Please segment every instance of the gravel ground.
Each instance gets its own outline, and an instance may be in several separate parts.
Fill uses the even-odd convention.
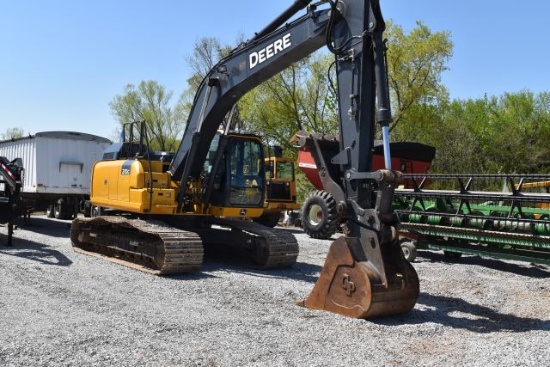
[[[301,245],[298,263],[291,269],[272,271],[255,271],[218,259],[206,258],[202,272],[191,275],[156,277],[89,256],[73,253],[69,238],[69,223],[38,216],[16,230],[13,247],[0,246],[0,366],[349,366],[548,366],[550,358],[550,267],[517,262],[466,257],[450,263],[439,253],[421,252],[413,265],[419,273],[421,291],[417,306],[408,314],[371,320],[357,320],[326,312],[309,310],[294,305],[293,301],[307,296],[315,283],[331,241],[312,240],[297,229],[292,229]],[[6,227],[0,227],[0,243],[6,243]]]

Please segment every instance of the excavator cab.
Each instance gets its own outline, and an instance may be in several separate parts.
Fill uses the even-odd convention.
[[[264,181],[265,174],[262,144],[260,138],[254,135],[242,134],[230,134],[226,135],[216,135],[212,142],[204,165],[203,176],[209,180],[213,180],[210,204],[215,207],[236,208],[263,208],[265,186]],[[215,158],[221,154],[221,161],[217,163]],[[220,140],[224,140],[224,144],[220,144]]]

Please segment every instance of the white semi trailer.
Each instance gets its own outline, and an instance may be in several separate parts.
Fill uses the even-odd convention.
[[[92,164],[102,158],[103,151],[111,144],[111,140],[98,136],[81,132],[63,131],[47,131],[15,139],[0,141],[0,156],[21,158],[24,170],[24,178],[21,192],[23,200],[31,210],[45,210],[48,216],[60,219],[72,219],[80,212],[85,210],[81,203],[89,199]]]

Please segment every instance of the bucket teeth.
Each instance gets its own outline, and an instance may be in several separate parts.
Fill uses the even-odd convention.
[[[312,309],[325,310],[355,318],[365,319],[380,316],[399,314],[409,311],[414,307],[419,293],[418,277],[413,267],[403,259],[401,266],[385,266],[386,269],[402,269],[391,274],[387,274],[388,284],[377,283],[379,278],[372,270],[369,262],[356,261],[353,257],[345,237],[341,237],[331,244],[319,278],[309,296],[297,304]]]

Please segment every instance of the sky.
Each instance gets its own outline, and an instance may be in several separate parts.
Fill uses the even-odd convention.
[[[115,96],[122,94],[127,83],[138,84],[143,80],[154,80],[173,93],[172,102],[186,89],[191,72],[186,60],[191,55],[194,44],[203,37],[216,37],[224,44],[234,44],[241,34],[247,40],[292,4],[294,0],[234,0],[228,1],[146,0],[0,0],[0,134],[15,126],[30,134],[41,131],[58,130],[80,131],[113,139],[117,125],[109,106]],[[460,1],[414,0],[380,0],[383,15],[409,32],[420,20],[432,31],[449,31],[454,46],[453,55],[441,80],[449,90],[451,98],[479,98],[527,89],[536,93],[550,90],[550,74],[547,67],[550,57],[550,45],[547,39],[550,34],[550,0],[531,0],[524,3],[510,0],[464,0]]]

